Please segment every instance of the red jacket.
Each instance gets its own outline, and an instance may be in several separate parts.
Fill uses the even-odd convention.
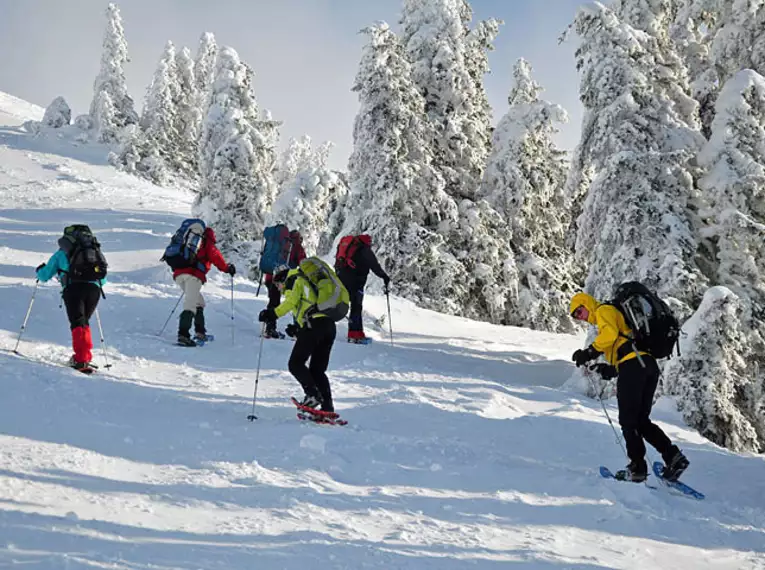
[[[173,279],[181,274],[191,274],[198,278],[204,283],[206,282],[206,275],[212,265],[222,272],[228,271],[228,265],[221,253],[215,245],[216,241],[216,237],[214,231],[209,227],[205,229],[202,246],[197,255],[197,265],[193,267],[178,269],[173,272]],[[204,265],[204,272],[199,268],[199,264]]]
[[[292,245],[288,265],[291,268],[296,268],[300,263],[300,262],[306,258],[306,254],[302,244],[302,237],[295,239],[292,238]],[[270,273],[265,273],[265,281],[267,285],[272,282],[273,275]]]

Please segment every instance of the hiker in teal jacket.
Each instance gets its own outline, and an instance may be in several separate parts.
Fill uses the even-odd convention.
[[[53,254],[47,262],[40,265],[36,268],[37,279],[41,282],[46,282],[56,276],[63,287],[62,296],[70,324],[72,339],[72,345],[74,353],[69,362],[70,366],[79,370],[88,369],[92,360],[92,352],[93,344],[89,321],[98,304],[106,278],[88,281],[78,281],[69,277],[70,263],[66,251],[62,248]],[[66,237],[59,239],[59,246],[67,247],[66,243],[62,244],[62,240],[67,241]]]

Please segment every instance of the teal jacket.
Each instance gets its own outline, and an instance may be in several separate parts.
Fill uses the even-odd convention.
[[[63,250],[59,249],[51,257],[45,265],[36,272],[37,278],[40,282],[46,282],[55,276],[63,286],[62,277],[69,269],[69,262],[67,256]],[[106,281],[106,277],[98,280],[89,282],[102,288]]]

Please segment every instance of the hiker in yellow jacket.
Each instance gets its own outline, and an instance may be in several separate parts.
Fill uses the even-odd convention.
[[[688,460],[659,427],[650,420],[651,409],[660,374],[657,362],[649,353],[635,350],[631,339],[631,332],[621,311],[613,305],[600,303],[590,295],[581,292],[574,295],[570,303],[570,314],[575,319],[587,322],[597,327],[598,334],[589,347],[575,351],[572,357],[577,366],[582,366],[602,355],[609,364],[599,363],[591,366],[591,370],[597,370],[605,380],[617,377],[617,397],[620,423],[630,461],[626,469],[616,472],[617,478],[642,483],[647,477],[647,472],[645,440],[660,452],[665,462],[665,478],[676,480],[689,465]]]
[[[332,270],[323,262],[315,258],[308,258],[297,268],[280,267],[274,272],[273,282],[285,296],[284,302],[272,309],[264,309],[259,316],[260,322],[271,322],[291,312],[296,322],[286,327],[286,333],[296,339],[288,364],[289,371],[302,386],[305,396],[300,404],[327,412],[335,412],[330,385],[326,372],[332,348],[336,337],[336,321],[344,317],[348,310],[348,293]],[[319,276],[313,280],[308,277],[315,275],[309,271],[315,271]],[[310,357],[310,365],[306,365]]]

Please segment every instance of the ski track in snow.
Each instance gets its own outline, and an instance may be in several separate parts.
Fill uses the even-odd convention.
[[[343,428],[300,423],[288,398],[300,391],[285,368],[292,342],[265,340],[254,423],[249,422],[257,364],[259,326],[255,317],[267,301],[254,284],[237,278],[233,321],[228,277],[213,271],[205,290],[209,328],[217,340],[198,350],[173,346],[177,311],[161,337],[157,335],[180,293],[159,257],[171,234],[191,209],[188,192],[156,187],[109,168],[103,147],[75,142],[65,132],[30,135],[18,126],[26,118],[38,118],[34,107],[0,93],[0,316],[0,567],[67,569],[359,569],[568,568],[586,570],[609,568],[765,568],[765,458],[722,450],[684,426],[670,399],[660,400],[654,414],[692,460],[684,480],[708,495],[702,503],[644,487],[599,479],[598,465],[617,467],[626,463],[597,402],[558,389],[572,372],[569,355],[582,344],[582,338],[484,324],[421,310],[402,299],[391,299],[395,346],[389,343],[388,331],[370,324],[386,311],[385,297],[368,295],[366,307],[372,346],[336,343],[329,369],[338,411],[351,423]],[[106,296],[99,306],[106,342],[101,346],[93,320],[97,374],[87,377],[59,365],[70,356],[68,327],[56,284],[40,285],[18,355],[12,354],[34,287],[34,267],[49,258],[64,224],[87,222],[98,235],[110,264]]]

